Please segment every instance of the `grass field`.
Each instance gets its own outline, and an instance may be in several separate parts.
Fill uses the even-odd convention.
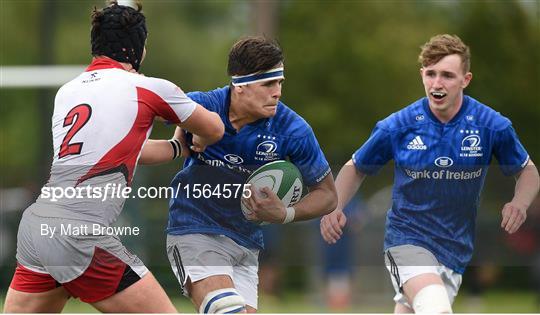
[[[454,305],[454,312],[459,313],[539,313],[540,309],[539,298],[535,292],[504,292],[492,291],[480,297],[473,297],[463,294],[459,296]],[[285,297],[280,299],[262,296],[260,299],[259,312],[264,313],[322,313],[331,312],[325,307],[324,307],[319,299],[298,294],[289,294]],[[362,313],[390,313],[393,309],[392,303],[385,297],[367,297],[354,302],[354,306],[345,312]],[[77,300],[70,300],[63,311],[69,313],[96,313],[96,310],[90,306]],[[194,313],[195,311],[190,302],[184,298],[179,297],[172,300],[181,313]],[[3,305],[4,296],[0,297]]]

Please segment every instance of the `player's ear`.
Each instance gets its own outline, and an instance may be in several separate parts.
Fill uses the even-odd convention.
[[[467,72],[464,77],[464,79],[462,83],[462,88],[465,89],[469,84],[472,79],[473,76],[471,72]]]
[[[242,94],[244,90],[244,86],[242,85],[240,86],[232,86],[234,90],[235,93]]]

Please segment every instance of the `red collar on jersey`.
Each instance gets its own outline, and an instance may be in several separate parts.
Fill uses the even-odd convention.
[[[111,69],[116,68],[120,69],[125,70],[123,66],[118,62],[112,59],[106,57],[102,57],[100,58],[95,58],[90,65],[86,68],[86,72],[90,71],[106,69]]]

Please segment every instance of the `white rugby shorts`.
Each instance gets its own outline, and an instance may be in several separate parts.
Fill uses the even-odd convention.
[[[459,290],[462,280],[462,275],[441,264],[431,252],[424,248],[413,245],[402,245],[389,248],[385,252],[385,264],[390,275],[395,292],[394,301],[404,305],[412,309],[412,307],[403,293],[402,287],[409,279],[422,274],[432,273],[440,276],[444,284],[447,291],[450,303],[452,304]]]
[[[258,260],[259,250],[245,248],[224,235],[202,234],[170,235],[167,236],[167,253],[173,271],[179,282],[182,293],[189,297],[186,287],[187,280],[194,282],[216,275],[228,275],[232,280],[236,289],[242,297],[246,300],[246,304],[257,309],[258,291]]]

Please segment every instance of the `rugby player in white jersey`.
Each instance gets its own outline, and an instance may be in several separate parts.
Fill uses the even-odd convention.
[[[112,194],[110,187],[130,187],[137,163],[153,163],[152,154],[141,157],[141,150],[148,138],[155,118],[160,117],[196,134],[201,144],[210,145],[223,137],[224,127],[219,116],[208,111],[187,97],[180,88],[166,80],[143,76],[137,73],[144,57],[147,31],[140,5],[137,9],[112,3],[109,7],[93,11],[91,40],[93,60],[86,71],[60,88],[56,96],[52,124],[54,155],[50,178],[36,202],[25,210],[19,226],[17,242],[17,266],[5,300],[4,312],[12,313],[61,312],[69,297],[77,297],[103,312],[125,313],[132,312],[176,312],[175,308],[157,281],[140,260],[123,246],[117,236],[98,232],[93,228],[97,225],[103,231],[116,220],[122,209],[126,197]],[[67,190],[86,187],[92,190],[81,189],[82,198],[61,198],[55,201],[44,195],[45,188],[55,188]],[[171,158],[179,155],[177,141],[157,140],[147,145],[169,146],[163,152]],[[98,191],[103,195],[96,199]]]

